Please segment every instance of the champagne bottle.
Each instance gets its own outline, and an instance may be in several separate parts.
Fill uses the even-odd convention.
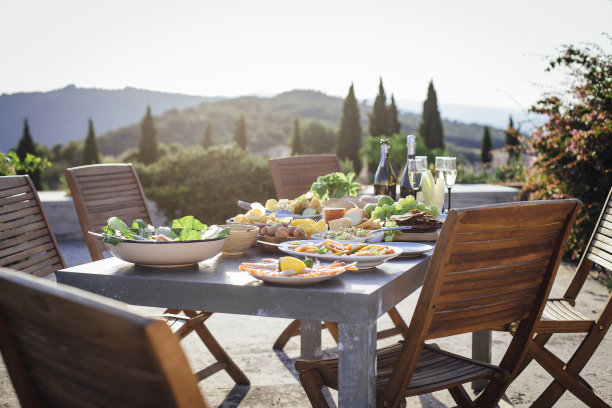
[[[405,166],[400,185],[400,197],[404,198],[410,195],[414,196],[416,198],[417,193],[411,184],[410,181],[408,169],[408,159],[415,159],[416,155],[416,137],[413,135],[407,135],[407,155],[406,166]]]
[[[390,148],[388,139],[383,138],[380,142],[381,146],[381,157],[379,165],[374,178],[374,193],[377,195],[387,195],[396,200],[396,177],[391,166],[389,158],[389,150]]]

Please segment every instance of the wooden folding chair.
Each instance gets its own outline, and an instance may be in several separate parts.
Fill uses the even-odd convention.
[[[527,351],[526,347],[542,311],[563,253],[563,248],[579,207],[579,200],[557,200],[549,201],[510,203],[455,210],[449,212],[433,254],[410,326],[408,335],[403,342],[378,350],[376,388],[377,407],[399,407],[406,397],[447,389],[460,407],[469,407],[473,404],[462,384],[478,379],[489,379],[488,385],[475,401],[477,407],[493,407],[499,401]],[[427,340],[503,326],[509,322],[519,322],[516,333],[499,365],[495,366],[446,352],[431,344],[424,344]],[[336,388],[338,383],[338,359],[315,361],[297,361],[295,365],[306,392],[314,407],[328,406],[321,391],[323,385]]]
[[[117,216],[127,223],[139,218],[152,225],[152,217],[138,175],[131,164],[98,164],[65,169],[65,174],[91,258],[95,261],[103,258],[104,244],[101,239],[91,235],[87,231],[101,232],[110,217]],[[205,322],[213,313],[187,310],[167,309],[160,317],[165,318],[180,340],[195,331],[216,360],[214,364],[195,373],[199,381],[221,370],[225,370],[237,384],[249,385],[248,378],[233,361],[206,327]]]
[[[556,403],[567,389],[583,402],[591,407],[610,407],[610,405],[601,399],[587,382],[580,376],[580,372],[586,365],[605,336],[612,321],[612,293],[608,298],[604,308],[595,319],[588,318],[574,308],[576,299],[595,264],[612,272],[612,188],[605,202],[597,224],[572,280],[562,298],[548,300],[542,316],[535,329],[536,335],[528,350],[528,354],[520,368],[524,368],[534,359],[555,379],[534,403],[532,407],[549,407]],[[544,346],[554,333],[585,333],[586,335],[568,362],[564,362]]]
[[[5,363],[21,405],[26,408],[35,407],[167,407],[206,407],[188,363],[174,335],[163,321],[135,315],[122,308],[120,303],[106,298],[6,269],[0,269],[0,344]]]
[[[17,270],[40,277],[47,276],[66,266],[58,245],[50,226],[36,190],[29,176],[6,176],[0,177],[0,266]]]
[[[269,165],[273,178],[277,196],[279,198],[293,199],[307,192],[319,176],[342,171],[340,163],[336,155],[332,154],[316,154],[314,155],[306,155],[276,158],[269,159]],[[377,333],[377,339],[390,337],[399,334],[405,337],[408,327],[396,309],[392,307],[388,314],[395,326]],[[291,337],[300,335],[300,324],[299,320],[293,320],[281,334],[273,345],[273,349],[282,350]],[[336,342],[338,341],[338,328],[336,322],[324,322],[321,327],[328,330]]]

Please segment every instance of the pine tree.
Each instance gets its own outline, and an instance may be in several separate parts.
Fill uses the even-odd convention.
[[[378,136],[387,135],[387,115],[386,96],[382,82],[382,78],[380,78],[379,87],[379,92],[375,100],[372,113],[368,115],[370,123],[369,126],[370,135],[375,137]]]
[[[481,150],[481,162],[484,164],[490,163],[492,160],[492,156],[491,152],[492,146],[492,141],[489,128],[485,126],[484,128],[483,135]]]
[[[92,119],[89,119],[88,123],[89,127],[88,134],[85,141],[85,145],[83,153],[83,164],[85,165],[96,164],[100,163],[100,158],[96,139]]]
[[[513,119],[511,115],[509,117],[509,123],[508,127],[505,131],[505,136],[506,148],[509,154],[508,163],[512,163],[519,154],[520,152],[520,139],[519,141],[520,129],[514,128]]]
[[[341,121],[338,139],[337,155],[340,160],[349,159],[353,162],[353,166],[356,174],[359,174],[362,166],[361,160],[359,156],[359,150],[362,144],[362,129],[358,104],[354,92],[353,84],[352,83],[348,94],[344,101]]]
[[[386,135],[390,136],[394,134],[400,133],[401,125],[398,119],[398,111],[395,102],[393,94],[391,96],[391,105],[387,108],[386,129]]]
[[[37,151],[31,135],[27,117],[24,120],[24,128],[22,137],[19,141],[16,149],[16,153],[19,158],[21,162],[24,162],[28,154],[37,156]],[[41,189],[40,176],[40,170],[36,170],[30,173],[24,172],[18,172],[18,174],[29,174],[30,178],[37,189]]]
[[[210,122],[208,122],[204,133],[204,137],[202,143],[203,149],[207,149],[213,145],[212,134],[212,126]]]
[[[303,153],[303,150],[301,137],[299,127],[299,122],[298,118],[295,118],[294,123],[294,128],[291,139],[292,139],[292,148],[291,155],[299,155]]]
[[[139,160],[146,164],[151,164],[158,160],[159,156],[157,133],[152,115],[150,106],[147,106],[147,112],[141,123],[141,133],[139,143]]]
[[[423,106],[422,119],[419,128],[419,134],[424,138],[426,145],[429,149],[438,148],[444,149],[444,141],[442,124],[437,103],[437,97],[432,80],[429,84],[427,98],[424,102]]]
[[[245,123],[245,119],[244,114],[241,114],[236,121],[234,133],[234,141],[238,146],[244,150],[246,150],[247,146],[247,141]]]

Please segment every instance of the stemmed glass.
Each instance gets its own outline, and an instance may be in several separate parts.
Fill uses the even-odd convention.
[[[409,159],[407,164],[408,168],[408,174],[411,185],[415,192],[420,190],[422,182],[422,178],[423,174],[426,170],[427,166],[426,161],[426,156],[423,160],[423,157],[419,157],[414,159]]]
[[[435,165],[436,177],[441,180],[444,181],[445,177],[444,177],[447,166],[447,157],[443,157],[437,156],[435,159]],[[442,207],[440,211],[441,213],[444,212],[444,203],[442,203]]]
[[[456,157],[446,157],[446,168],[444,172],[444,181],[449,193],[448,211],[450,211],[451,205],[451,189],[454,185],[456,180],[457,175],[456,162]]]

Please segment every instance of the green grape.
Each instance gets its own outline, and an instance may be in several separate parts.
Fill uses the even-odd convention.
[[[417,206],[418,209],[422,211],[425,211],[427,207],[424,202],[419,202]]]
[[[393,211],[393,206],[388,204],[384,204],[382,207],[382,208],[385,213],[389,213]]]
[[[401,198],[401,199],[396,202],[401,206],[403,206],[409,201],[405,198]]]
[[[409,205],[409,210],[412,210],[417,209],[418,205],[418,204],[415,199],[414,201],[409,202],[408,207]]]
[[[408,202],[411,202],[416,201],[415,197],[412,195],[410,195],[405,198]]]

